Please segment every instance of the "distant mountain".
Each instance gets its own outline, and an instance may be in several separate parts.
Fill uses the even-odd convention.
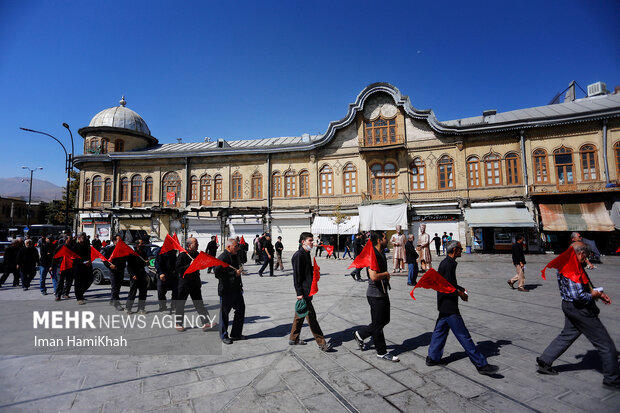
[[[21,177],[14,177],[10,178],[0,178],[0,197],[18,197],[28,201],[29,191],[29,178]],[[47,202],[58,199],[62,199],[64,189],[48,181],[34,178],[33,180],[32,193],[32,201],[45,201]]]

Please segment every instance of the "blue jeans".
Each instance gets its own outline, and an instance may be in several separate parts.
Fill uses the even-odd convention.
[[[488,364],[485,356],[478,351],[460,314],[439,315],[431,340],[428,353],[429,358],[435,361],[441,360],[449,331],[451,330],[468,355],[472,363],[478,368],[483,367]]]
[[[49,273],[50,275],[49,267],[44,266],[40,266],[39,269],[40,281],[40,285],[39,285],[41,293],[42,292],[46,292],[47,287],[46,286],[46,278]],[[52,282],[54,287],[54,291],[56,288],[57,280],[55,276],[56,276],[56,270],[54,267],[51,273]]]
[[[417,262],[413,262],[415,263],[408,263],[408,284],[413,284],[414,286],[417,282],[417,278],[418,274],[419,271]]]

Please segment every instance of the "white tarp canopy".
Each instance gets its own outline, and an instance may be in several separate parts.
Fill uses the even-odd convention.
[[[358,206],[360,225],[360,229],[364,231],[371,230],[394,230],[397,225],[399,225],[403,228],[408,228],[407,213],[407,206],[406,202],[401,204],[393,205],[387,205],[377,204],[362,206]]]
[[[334,234],[347,235],[359,233],[359,228],[360,216],[350,216],[349,219],[341,223],[339,227],[336,224],[333,217],[325,216],[315,216],[312,226],[312,232],[315,236],[322,234]]]
[[[518,208],[514,206],[503,206],[505,207],[465,208],[465,220],[470,227],[535,227],[536,225],[531,214],[527,208]]]

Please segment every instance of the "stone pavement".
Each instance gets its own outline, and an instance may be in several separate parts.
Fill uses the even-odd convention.
[[[366,283],[358,283],[343,275],[350,261],[318,260],[321,270],[320,291],[314,301],[323,331],[335,346],[335,353],[322,353],[318,349],[306,324],[301,332],[308,346],[288,346],[287,339],[292,320],[295,296],[289,267],[272,278],[256,276],[257,265],[248,266],[251,275],[244,277],[246,308],[245,334],[249,339],[224,347],[221,356],[183,356],[172,354],[153,356],[0,356],[0,410],[14,412],[103,412],[136,411],[173,412],[312,411],[389,412],[393,411],[468,412],[618,412],[620,404],[620,393],[603,388],[598,354],[583,336],[555,363],[559,376],[541,376],[535,372],[535,359],[562,328],[563,321],[557,284],[553,273],[543,282],[539,271],[553,255],[527,255],[526,284],[533,291],[525,293],[510,289],[505,282],[514,272],[509,255],[466,255],[459,260],[458,281],[471,293],[469,302],[460,304],[461,311],[474,339],[492,363],[501,366],[496,378],[479,375],[453,336],[449,337],[444,355],[449,361],[448,366],[426,367],[425,359],[436,316],[436,296],[433,291],[416,289],[417,302],[411,299],[405,277],[392,277],[391,321],[384,331],[390,350],[399,355],[401,363],[392,363],[377,359],[373,348],[360,353],[352,337],[353,330],[371,320],[365,295]],[[590,273],[594,283],[602,286],[616,302],[609,306],[601,306],[600,317],[616,343],[620,343],[620,257],[603,257],[604,263]],[[53,299],[51,295],[42,297],[36,287],[30,291],[4,287],[0,292],[0,299]],[[202,272],[204,299],[216,299],[217,284],[213,275]],[[109,292],[109,286],[93,286],[87,295]],[[148,311],[156,311],[155,292],[149,291]]]

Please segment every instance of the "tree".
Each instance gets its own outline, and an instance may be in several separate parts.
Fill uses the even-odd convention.
[[[56,225],[64,225],[65,221],[66,190],[66,189],[65,189],[62,200],[52,202],[47,206],[46,215],[46,221],[51,224]],[[80,185],[80,173],[71,170],[71,182],[69,186],[69,214],[68,223],[70,228],[74,219],[74,210],[77,193]]]
[[[336,241],[337,243],[336,250],[339,254],[339,241],[340,229],[340,225],[344,223],[350,219],[350,217],[345,214],[341,211],[341,205],[337,204],[333,213],[332,214],[332,219],[336,225],[337,227],[337,236]]]

